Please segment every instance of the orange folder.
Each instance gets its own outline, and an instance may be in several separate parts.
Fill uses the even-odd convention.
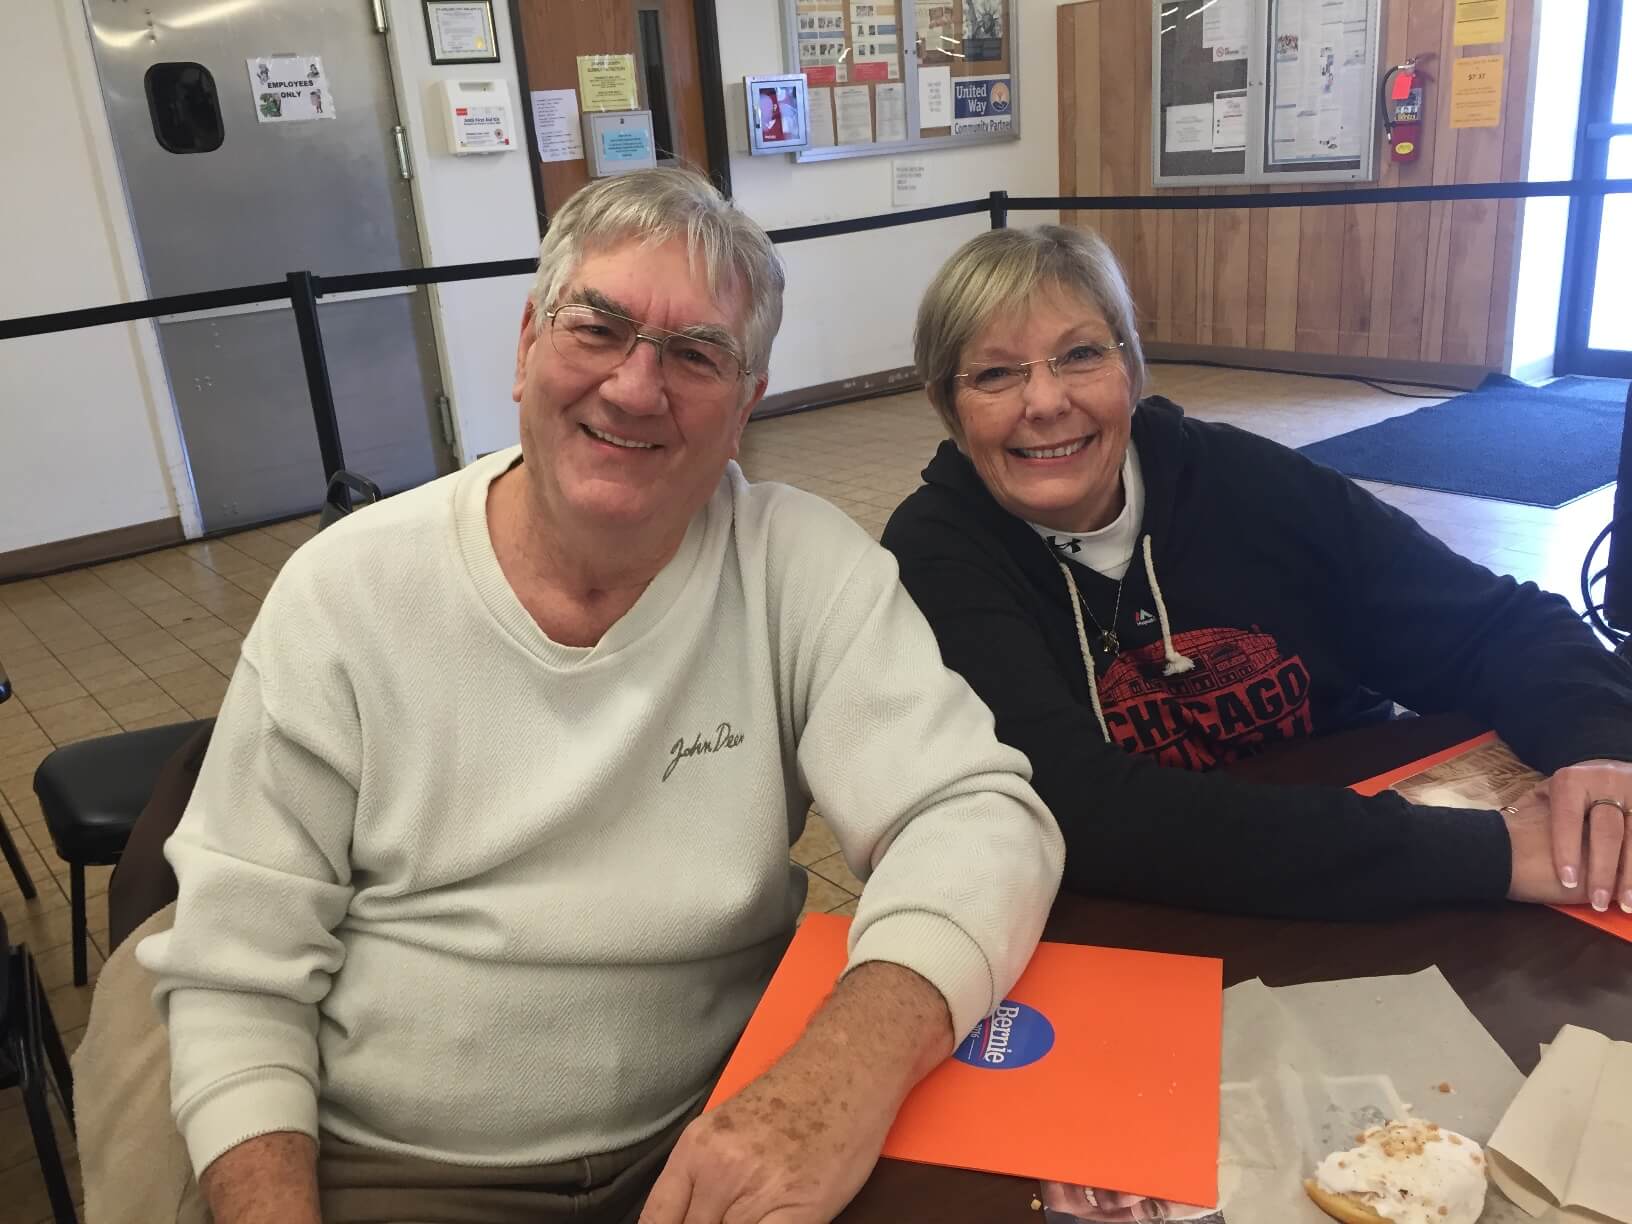
[[[908,1097],[882,1147],[885,1157],[1056,1181],[1103,1186],[1201,1205],[1216,1205],[1223,963],[1216,959],[1044,942],[1000,1008],[963,1039],[953,1057],[923,1080]],[[850,919],[813,914],[803,921],[707,1105],[711,1110],[763,1073],[794,1041],[845,970]]]
[[[1355,784],[1350,788],[1363,795],[1375,795],[1433,766],[1455,758],[1471,750],[1492,742],[1498,738],[1495,732],[1487,732],[1396,769]],[[1599,928],[1624,940],[1632,942],[1632,917],[1613,904],[1607,912],[1600,914],[1587,905],[1553,906],[1556,910],[1580,921]]]

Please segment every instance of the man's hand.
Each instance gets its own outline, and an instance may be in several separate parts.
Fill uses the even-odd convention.
[[[951,1053],[954,1041],[946,1001],[926,979],[898,965],[874,962],[860,966],[843,979],[793,1048],[772,1068],[735,1097],[687,1126],[649,1197],[639,1224],[827,1224],[849,1202],[870,1174],[898,1108],[912,1086]]]
[[[1603,912],[1614,896],[1625,911],[1632,912],[1632,837],[1620,812],[1610,805],[1598,805],[1588,817],[1587,800],[1605,795],[1619,798],[1621,793],[1590,788],[1614,785],[1619,776],[1632,784],[1632,766],[1614,762],[1594,762],[1560,771],[1503,814],[1511,839],[1513,862],[1509,899],[1554,904],[1590,903]],[[1581,794],[1582,784],[1589,788],[1589,794]]]
[[[215,1224],[321,1224],[316,1170],[317,1147],[305,1133],[274,1132],[242,1142],[213,1160],[200,1177],[200,1185]]]
[[[1632,763],[1593,759],[1559,770],[1549,779],[1553,861],[1560,883],[1567,888],[1581,885],[1591,906],[1602,913],[1615,900],[1625,912],[1632,913],[1632,834],[1627,813],[1632,811]]]

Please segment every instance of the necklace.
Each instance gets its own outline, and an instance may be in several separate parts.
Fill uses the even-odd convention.
[[[1074,603],[1086,612],[1098,635],[1093,647],[1113,658],[1119,651],[1119,638],[1116,628],[1119,621],[1120,605],[1127,572],[1118,580],[1115,604],[1109,630],[1101,625],[1088,605],[1068,567],[1061,560],[1060,567],[1066,577]]]

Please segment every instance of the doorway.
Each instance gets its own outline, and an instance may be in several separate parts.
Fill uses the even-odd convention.
[[[578,89],[577,58],[585,55],[628,54],[634,57],[640,108],[651,110],[659,164],[682,164],[706,174],[729,196],[729,163],[714,0],[511,0],[513,25],[521,47],[522,90]],[[535,185],[540,209],[546,219],[589,180],[585,160],[541,162],[534,153]]]
[[[290,270],[335,275],[422,266],[421,248],[406,167],[398,160],[402,134],[385,42],[366,4],[327,0],[233,0],[144,0],[143,4],[86,3],[98,72],[150,294],[164,296],[283,280]],[[157,328],[205,530],[217,531],[307,512],[321,504],[326,487],[292,308],[282,301],[161,317]],[[391,492],[419,485],[456,466],[443,422],[440,377],[426,293],[411,287],[325,297],[319,307],[343,448],[349,466]]]
[[[1618,194],[1572,200],[1566,249],[1564,289],[1556,371],[1632,379],[1632,280],[1626,273],[1632,266],[1632,194]],[[1576,162],[1577,178],[1596,180],[1632,178],[1632,15],[1625,0],[1597,0],[1589,9]]]

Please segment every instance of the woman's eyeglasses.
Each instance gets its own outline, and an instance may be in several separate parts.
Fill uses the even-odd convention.
[[[987,397],[1000,397],[1015,392],[1029,381],[1035,367],[1046,365],[1056,377],[1068,383],[1079,383],[1120,367],[1120,355],[1125,346],[1121,341],[1106,345],[1088,343],[1078,344],[1058,355],[1026,362],[985,365],[971,368],[954,375],[954,381],[961,382],[971,390]]]

